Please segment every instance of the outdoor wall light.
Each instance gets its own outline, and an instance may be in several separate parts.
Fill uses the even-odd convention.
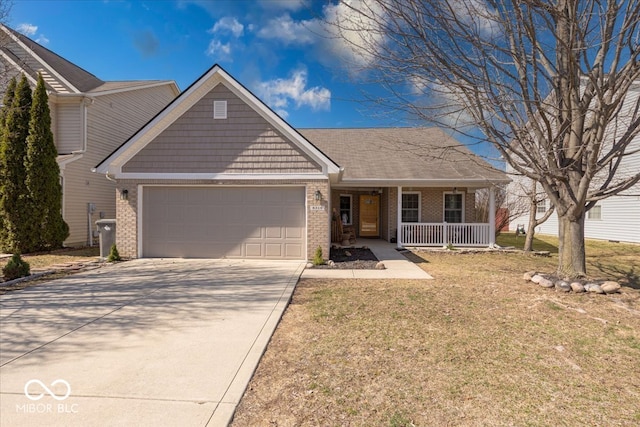
[[[315,200],[317,201],[321,201],[322,199],[322,192],[321,194],[320,190],[316,190],[315,195]]]
[[[120,196],[122,200],[128,200],[128,190],[126,189],[122,189],[120,193]]]

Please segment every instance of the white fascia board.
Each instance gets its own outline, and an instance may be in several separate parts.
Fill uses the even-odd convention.
[[[132,173],[110,172],[115,179],[142,180],[214,180],[218,181],[229,180],[299,180],[325,180],[329,178],[323,173],[298,174],[271,174],[267,173],[255,174],[214,173]],[[103,172],[98,169],[97,172]]]
[[[108,95],[127,92],[143,89],[147,89],[166,85],[170,85],[177,96],[179,93],[179,89],[175,81],[169,80],[165,80],[161,81],[157,81],[150,83],[138,85],[103,91],[99,91],[99,87],[86,93],[93,97],[103,96]]]
[[[505,184],[512,181],[508,178],[500,180],[478,179],[462,179],[458,180],[444,179],[430,179],[426,180],[414,179],[377,179],[350,179],[342,180],[333,187],[348,187],[352,186],[369,187],[391,187],[404,186],[427,187],[469,187],[480,188],[490,186],[497,184]]]
[[[4,32],[30,55],[34,58],[53,75],[72,90],[72,92],[76,93],[80,93],[80,91],[63,77],[45,61],[32,51],[28,46],[21,42],[19,38],[15,36],[12,32],[4,28],[3,27]]]
[[[8,62],[14,67],[15,67],[17,71],[23,73],[27,78],[34,86],[37,84],[37,80],[27,73],[24,73],[24,69],[18,65],[15,61],[3,51],[0,50],[0,55]]]
[[[81,153],[74,153],[72,154],[58,155],[56,159],[57,162],[60,169],[63,170],[65,169],[66,165],[77,160],[81,159],[84,155]]]

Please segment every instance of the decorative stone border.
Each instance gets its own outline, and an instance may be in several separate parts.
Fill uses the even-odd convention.
[[[621,288],[620,284],[614,281],[600,280],[588,280],[584,279],[566,280],[553,275],[545,274],[534,271],[524,273],[523,278],[525,281],[534,283],[544,288],[554,288],[558,291],[563,292],[567,292],[582,293],[587,292],[599,294],[606,294],[619,293]]]

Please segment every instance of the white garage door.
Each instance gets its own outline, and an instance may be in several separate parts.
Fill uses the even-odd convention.
[[[231,258],[300,259],[306,259],[305,242],[306,238],[305,219],[305,189],[300,187],[263,188],[257,187],[143,187],[142,252],[144,257]]]

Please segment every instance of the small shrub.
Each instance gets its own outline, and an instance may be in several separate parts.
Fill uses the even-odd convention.
[[[323,265],[324,263],[322,248],[319,246],[318,246],[315,252],[313,263],[315,265]]]
[[[30,275],[30,266],[28,262],[24,261],[21,257],[19,253],[15,253],[6,265],[2,270],[5,280],[11,280],[16,279],[21,277],[25,277]]]
[[[121,261],[121,258],[118,252],[117,248],[115,244],[113,244],[110,249],[110,252],[107,258],[107,261],[110,262]]]
[[[451,251],[453,251],[457,250],[454,245],[450,242],[447,245],[447,249]]]

